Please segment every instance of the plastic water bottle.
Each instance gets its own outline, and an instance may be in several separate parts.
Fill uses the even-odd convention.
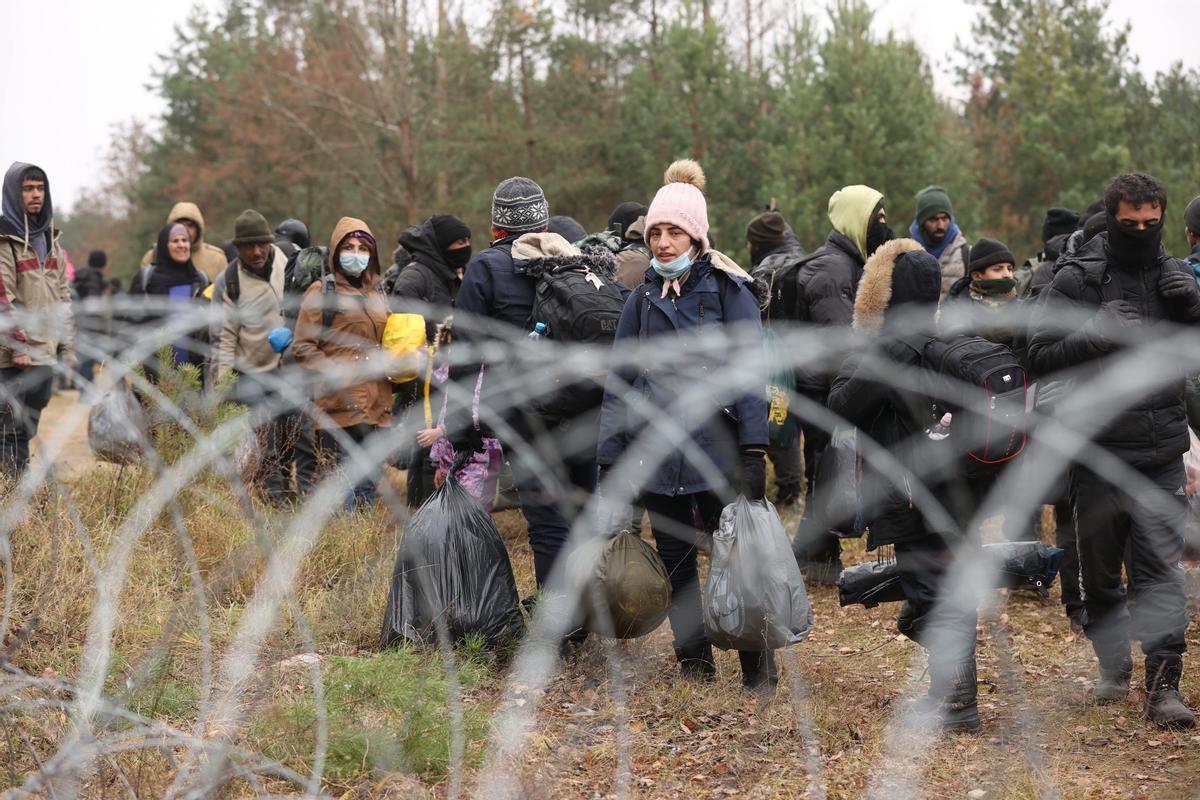
[[[938,423],[928,430],[928,438],[935,441],[940,441],[946,439],[950,433],[950,428],[952,421],[952,414],[948,412],[941,417]]]
[[[546,323],[539,322],[536,323],[534,328],[527,336],[528,340],[535,341],[539,340],[545,336],[547,329]]]

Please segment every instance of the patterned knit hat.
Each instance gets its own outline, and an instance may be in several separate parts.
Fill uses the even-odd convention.
[[[543,231],[547,228],[549,220],[549,207],[541,187],[531,179],[518,176],[506,179],[498,185],[493,197],[492,208],[492,226],[514,234]]]

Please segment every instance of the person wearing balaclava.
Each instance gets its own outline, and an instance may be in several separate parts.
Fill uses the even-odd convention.
[[[455,215],[439,214],[430,217],[418,226],[408,228],[400,236],[399,245],[412,258],[393,279],[388,304],[393,313],[417,313],[425,317],[427,342],[433,343],[439,326],[451,314],[466,265],[472,254],[471,229]],[[429,456],[435,428],[431,410],[423,425],[409,426],[419,428],[408,463],[406,500],[410,508],[417,508],[433,492],[435,470]],[[418,380],[399,385],[393,410],[399,426],[404,412],[417,416],[437,405],[431,401],[428,407],[420,400],[426,389],[433,393],[433,376],[426,372]]]
[[[927,429],[934,424],[934,398],[914,387],[919,384],[894,381],[890,376],[916,372],[924,367],[924,348],[935,332],[941,281],[939,264],[919,243],[911,239],[899,239],[882,246],[869,260],[855,300],[853,328],[867,342],[867,350],[850,356],[832,381],[828,408],[858,428],[860,436],[885,449],[908,474],[902,476],[885,470],[871,458],[865,458],[858,493],[867,530],[867,549],[893,546],[907,609],[901,631],[928,650],[929,692],[913,709],[919,716],[952,733],[974,733],[982,729],[977,706],[977,680],[975,654],[977,614],[973,600],[945,597],[953,582],[946,569],[960,545],[978,548],[978,543],[961,527],[963,516],[938,515],[941,505],[930,504],[911,490],[915,480],[927,486],[936,497],[941,480],[928,472],[931,459]]]
[[[848,334],[851,324],[854,300],[867,258],[881,245],[894,237],[887,224],[884,197],[879,191],[864,185],[850,185],[835,192],[829,199],[828,216],[833,227],[821,248],[808,255],[799,269],[783,274],[774,282],[771,304],[772,326],[784,325],[819,336],[819,328],[835,328],[838,334]],[[841,572],[840,540],[833,530],[845,520],[823,519],[813,498],[815,471],[829,438],[828,432],[797,409],[802,432],[808,492],[804,515],[793,543],[797,560],[809,581],[834,584]],[[841,363],[837,343],[824,336],[823,341],[829,357],[795,371],[796,393],[819,405],[825,405],[832,374]]]
[[[1020,357],[1024,357],[1024,332],[1015,319],[1019,303],[1014,268],[1015,257],[1005,244],[994,239],[983,237],[970,247],[966,274],[953,285],[943,301],[943,318],[949,317],[962,331],[1010,347]]]
[[[67,368],[75,366],[74,346],[75,332],[65,254],[59,240],[60,233],[53,225],[53,209],[48,178],[42,169],[32,164],[14,162],[5,173],[0,200],[0,378],[7,392],[0,404],[0,471],[16,479],[28,465],[30,440],[36,435],[42,411],[50,400],[55,365],[60,361]]]
[[[942,294],[944,298],[952,285],[964,275],[969,243],[958,227],[947,191],[941,186],[929,185],[915,195],[916,208],[914,220],[909,227],[909,236],[920,243],[934,258],[938,259],[942,274]]]
[[[1128,395],[1094,397],[1095,414],[1059,415],[1056,420],[1092,441],[1124,468],[1122,478],[1099,468],[1096,458],[1082,457],[1073,467],[1070,480],[1076,519],[1085,631],[1099,660],[1099,679],[1093,694],[1097,703],[1122,702],[1128,695],[1132,673],[1131,639],[1139,640],[1145,657],[1146,711],[1150,720],[1163,727],[1192,727],[1196,720],[1179,693],[1188,616],[1180,561],[1187,510],[1183,490],[1186,480],[1182,457],[1189,447],[1182,374],[1150,375]],[[1167,211],[1167,191],[1157,179],[1143,173],[1125,173],[1113,179],[1104,194],[1105,229],[1063,261],[1034,316],[1029,357],[1039,379],[1087,364],[1091,374],[1125,356],[1122,369],[1132,369],[1125,351],[1200,323],[1200,288],[1190,267],[1162,250],[1162,233]],[[1128,605],[1122,570],[1127,564],[1128,594],[1137,600]],[[1093,416],[1105,421],[1098,431]]]
[[[646,282],[629,295],[620,317],[612,350],[617,354],[634,341],[682,354],[695,347],[687,361],[700,360],[699,365],[673,364],[670,357],[654,359],[643,369],[615,369],[609,373],[604,394],[597,459],[601,471],[600,492],[611,492],[628,470],[636,468],[626,450],[657,454],[657,467],[636,486],[648,515],[656,547],[670,577],[671,595],[668,611],[675,652],[684,678],[710,681],[717,671],[712,646],[703,624],[697,558],[702,532],[716,532],[724,507],[740,493],[752,501],[762,501],[765,493],[765,447],[768,441],[766,384],[744,386],[698,410],[679,402],[699,374],[719,375],[727,366],[721,355],[704,350],[702,335],[715,329],[761,341],[761,318],[750,275],[710,246],[704,172],[694,160],[671,163],[645,217],[646,241],[654,257]],[[772,651],[739,651],[743,686],[750,691],[773,693],[777,679]],[[629,397],[639,398],[674,426],[627,403]],[[672,431],[681,431],[687,446]]]

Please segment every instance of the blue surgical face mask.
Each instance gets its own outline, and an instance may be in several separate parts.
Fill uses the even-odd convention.
[[[357,276],[363,273],[369,264],[370,253],[356,253],[344,251],[339,254],[339,264],[343,271],[352,276]]]
[[[665,265],[656,258],[652,258],[651,265],[657,274],[667,280],[674,280],[680,277],[690,269],[693,263],[691,248],[689,249]]]

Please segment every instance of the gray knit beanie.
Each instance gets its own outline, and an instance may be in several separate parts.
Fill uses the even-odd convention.
[[[506,179],[499,184],[495,191],[492,204],[492,227],[514,234],[544,231],[549,223],[549,207],[541,187],[531,179],[519,176]]]

